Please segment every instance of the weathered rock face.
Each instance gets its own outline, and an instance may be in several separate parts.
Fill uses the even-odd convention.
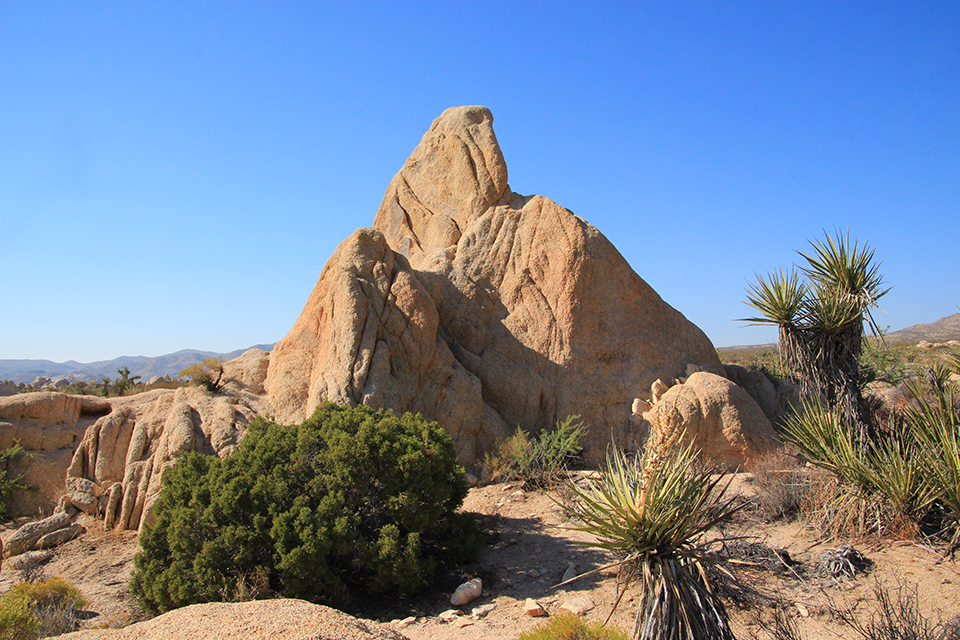
[[[737,364],[724,364],[725,376],[743,389],[756,401],[770,422],[774,425],[782,425],[785,419],[795,413],[795,408],[799,408],[801,404],[800,387],[788,380],[782,379],[759,370],[749,369]]]
[[[293,329],[273,350],[265,386],[278,420],[303,421],[322,399],[420,412],[452,433],[463,463],[474,464],[484,450],[518,426],[537,432],[574,413],[592,427],[585,446],[589,459],[599,459],[610,440],[629,440],[631,401],[657,378],[671,379],[681,376],[690,362],[707,371],[724,372],[712,346],[703,333],[667,304],[634,272],[609,241],[585,221],[544,197],[514,195],[507,185],[507,170],[493,130],[491,113],[483,107],[450,108],[437,119],[388,188],[371,229],[362,229],[343,242],[328,262]]]
[[[685,431],[686,441],[692,441],[706,458],[729,470],[748,465],[758,457],[775,449],[779,444],[771,424],[759,406],[747,392],[726,378],[706,372],[698,372],[692,374],[684,383],[671,386],[643,417],[649,433],[665,438],[674,432]]]
[[[159,494],[162,473],[187,451],[194,451],[223,457],[232,452],[246,431],[247,424],[264,408],[256,394],[262,391],[262,382],[269,355],[259,350],[252,350],[225,365],[224,378],[227,382],[221,391],[215,395],[195,387],[152,391],[125,398],[110,399],[114,409],[87,430],[67,472],[67,499],[74,507],[87,513],[103,515],[106,528],[137,529],[152,522],[153,514],[152,506]]]
[[[122,629],[102,629],[78,631],[57,637],[72,640],[144,640],[156,638],[176,638],[180,640],[205,640],[209,638],[228,640],[406,640],[406,637],[375,621],[360,619],[327,607],[293,599],[270,599],[237,603],[209,603],[192,605],[171,611],[146,621],[136,623]]]
[[[65,474],[70,461],[86,430],[96,419],[110,411],[110,404],[104,399],[91,396],[73,396],[52,392],[38,392],[0,397],[0,449],[7,449],[17,442],[23,446],[27,455],[11,462],[8,471],[9,478],[20,476],[23,483],[34,488],[28,491],[17,491],[8,505],[11,515],[36,515],[39,511],[50,513],[63,492]]]

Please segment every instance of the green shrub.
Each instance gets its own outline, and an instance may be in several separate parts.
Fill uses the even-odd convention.
[[[179,373],[180,377],[185,377],[195,384],[202,387],[211,392],[214,392],[219,389],[224,371],[222,358],[211,357],[205,359],[186,368]]]
[[[0,640],[29,640],[67,633],[76,630],[78,623],[77,611],[86,606],[86,600],[76,587],[59,577],[55,577],[41,582],[22,582],[16,585],[0,598]]]
[[[257,597],[272,593],[316,601],[339,601],[355,590],[415,592],[429,583],[438,564],[468,559],[479,549],[480,535],[471,515],[456,513],[468,490],[450,436],[436,425],[409,413],[397,418],[392,412],[323,404],[304,424],[291,426],[255,421],[233,455],[223,459],[195,454],[186,455],[166,473],[156,508],[156,524],[142,532],[131,588],[147,609],[162,612],[192,603]]]
[[[12,496],[15,491],[27,489],[27,486],[20,482],[20,477],[12,478],[8,477],[9,469],[9,463],[25,454],[25,450],[17,441],[14,445],[7,449],[0,451],[0,517],[6,514],[8,506],[8,501]]]
[[[521,480],[526,487],[544,488],[553,486],[565,477],[568,464],[582,452],[580,441],[587,430],[578,416],[569,416],[563,421],[558,423],[554,429],[546,429],[537,438],[530,438],[529,434],[519,427],[513,436],[499,443],[496,453],[486,455],[485,464],[495,481]]]
[[[520,635],[518,640],[628,640],[627,634],[619,628],[606,626],[598,622],[588,623],[581,618],[571,613],[564,613]]]

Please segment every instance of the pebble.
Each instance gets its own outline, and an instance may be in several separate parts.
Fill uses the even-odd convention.
[[[473,608],[471,614],[473,618],[478,619],[483,618],[491,612],[496,609],[496,604],[492,603],[488,603],[479,607]]]
[[[546,612],[541,605],[531,598],[527,598],[524,607],[526,615],[533,617],[540,617],[546,615]]]
[[[450,599],[451,604],[455,606],[461,606],[479,598],[482,593],[482,582],[479,578],[475,578],[460,585]]]
[[[416,622],[416,617],[411,616],[401,620],[397,621],[397,628],[403,629],[408,627]]]
[[[582,616],[596,607],[594,603],[588,596],[580,596],[564,603],[561,608],[575,614],[575,615]]]

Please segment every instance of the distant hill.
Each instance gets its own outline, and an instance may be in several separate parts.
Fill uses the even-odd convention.
[[[885,334],[883,339],[888,343],[916,343],[922,340],[933,342],[943,342],[951,340],[960,340],[960,312],[928,324],[917,324],[898,331]],[[777,348],[776,343],[759,345],[743,345],[717,348],[719,352],[726,354]]]
[[[931,342],[942,342],[950,340],[960,339],[960,312],[928,324],[918,324],[895,332],[887,333],[884,337],[887,342],[894,343],[914,343],[924,340]]]
[[[134,356],[124,356],[109,360],[86,363],[71,361],[58,363],[47,360],[13,359],[0,359],[0,381],[11,380],[15,382],[31,383],[38,375],[53,379],[74,377],[78,379],[97,379],[107,376],[113,378],[117,377],[117,370],[128,367],[132,375],[139,375],[144,382],[155,376],[169,375],[175,377],[188,366],[209,357],[218,357],[228,361],[237,357],[249,349],[242,349],[226,353],[220,353],[188,349],[169,354],[154,357]],[[254,348],[271,351],[276,343],[255,345],[248,348]]]

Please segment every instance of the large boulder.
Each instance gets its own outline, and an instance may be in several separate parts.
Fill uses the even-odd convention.
[[[547,198],[514,194],[507,184],[507,169],[492,127],[493,117],[485,107],[460,107],[446,110],[434,123],[389,186],[371,229],[361,229],[344,241],[329,260],[293,329],[273,350],[264,386],[279,421],[304,420],[322,399],[423,413],[452,433],[463,463],[475,464],[492,444],[518,426],[536,433],[568,415],[580,415],[591,429],[584,443],[589,460],[599,460],[609,442],[630,440],[632,400],[655,380],[682,377],[688,362],[705,371],[724,372],[707,336],[654,293],[596,228]]]
[[[671,386],[643,417],[652,437],[666,439],[673,434],[683,432],[687,442],[692,441],[705,458],[728,470],[747,466],[759,457],[776,449],[779,443],[771,424],[760,407],[747,392],[726,378],[707,372],[698,372],[692,374],[684,383]]]
[[[146,640],[157,638],[176,638],[180,640],[205,640],[209,638],[247,640],[406,640],[406,637],[377,622],[356,618],[331,608],[294,599],[270,599],[237,603],[211,603],[190,605],[121,629],[103,629],[79,631],[56,637],[66,640]]]
[[[112,408],[109,401],[99,397],[70,395],[56,392],[33,392],[0,398],[0,451],[18,443],[25,448],[25,455],[10,462],[8,477],[20,477],[20,481],[32,489],[15,492],[8,504],[11,515],[34,515],[39,512],[50,513],[63,493],[65,475],[73,455],[87,428]]]
[[[794,415],[801,404],[800,387],[789,380],[780,378],[765,371],[747,368],[737,364],[724,364],[725,376],[743,389],[755,400],[771,423],[776,426],[781,426],[789,416]]]

